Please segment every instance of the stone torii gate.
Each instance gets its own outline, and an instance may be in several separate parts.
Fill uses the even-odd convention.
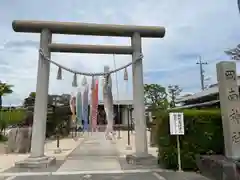
[[[34,21],[24,20],[15,20],[12,24],[13,29],[15,32],[36,33],[40,33],[40,48],[47,57],[51,59],[51,52],[87,53],[106,54],[127,54],[132,55],[133,62],[142,52],[141,37],[150,38],[163,38],[165,34],[165,27],[145,26],[136,26],[118,25],[85,23],[69,22]],[[46,61],[42,55],[39,55],[38,68],[37,75],[36,96],[34,110],[34,118],[32,130],[31,153],[28,159],[18,163],[18,165],[25,166],[33,166],[38,167],[43,165],[45,166],[51,163],[55,158],[44,156],[44,146],[46,126],[47,105],[49,84],[50,62]],[[143,73],[142,59],[132,64],[133,88],[133,105],[134,109],[133,116],[136,121],[135,126],[136,136],[135,143],[136,149],[135,156],[140,157],[144,157],[148,156],[146,129],[144,98]],[[120,46],[98,45],[84,45],[62,44],[52,43],[52,34],[84,35],[101,36],[131,37],[131,46]]]

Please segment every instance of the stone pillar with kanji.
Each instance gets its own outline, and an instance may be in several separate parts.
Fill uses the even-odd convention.
[[[222,61],[217,64],[217,75],[219,91],[219,95],[221,110],[223,129],[224,140],[225,148],[225,155],[227,158],[234,159],[239,159],[240,157],[240,110],[239,91],[237,81],[236,63],[235,62],[227,61]]]

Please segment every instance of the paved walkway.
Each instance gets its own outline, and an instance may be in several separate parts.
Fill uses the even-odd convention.
[[[121,170],[121,167],[118,158],[119,155],[117,150],[113,144],[112,145],[112,141],[106,140],[103,132],[95,132],[93,133],[87,137],[85,139],[68,157],[63,165],[59,168],[58,172],[62,172],[81,171],[102,171],[117,170]]]

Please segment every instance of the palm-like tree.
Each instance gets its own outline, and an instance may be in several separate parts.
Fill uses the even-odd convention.
[[[238,0],[238,8],[240,12],[240,0]]]
[[[0,80],[0,109],[2,109],[2,96],[6,95],[7,94],[11,94],[13,92],[12,87],[14,86],[6,83],[2,83]]]

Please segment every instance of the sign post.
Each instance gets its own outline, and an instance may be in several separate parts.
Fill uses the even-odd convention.
[[[180,142],[179,135],[184,135],[184,117],[183,113],[177,112],[172,112],[174,113],[169,113],[169,117],[170,121],[169,120],[170,126],[170,134],[172,135],[176,135],[177,145],[178,162],[178,171],[180,172],[182,171],[181,164],[181,159],[180,146]]]

